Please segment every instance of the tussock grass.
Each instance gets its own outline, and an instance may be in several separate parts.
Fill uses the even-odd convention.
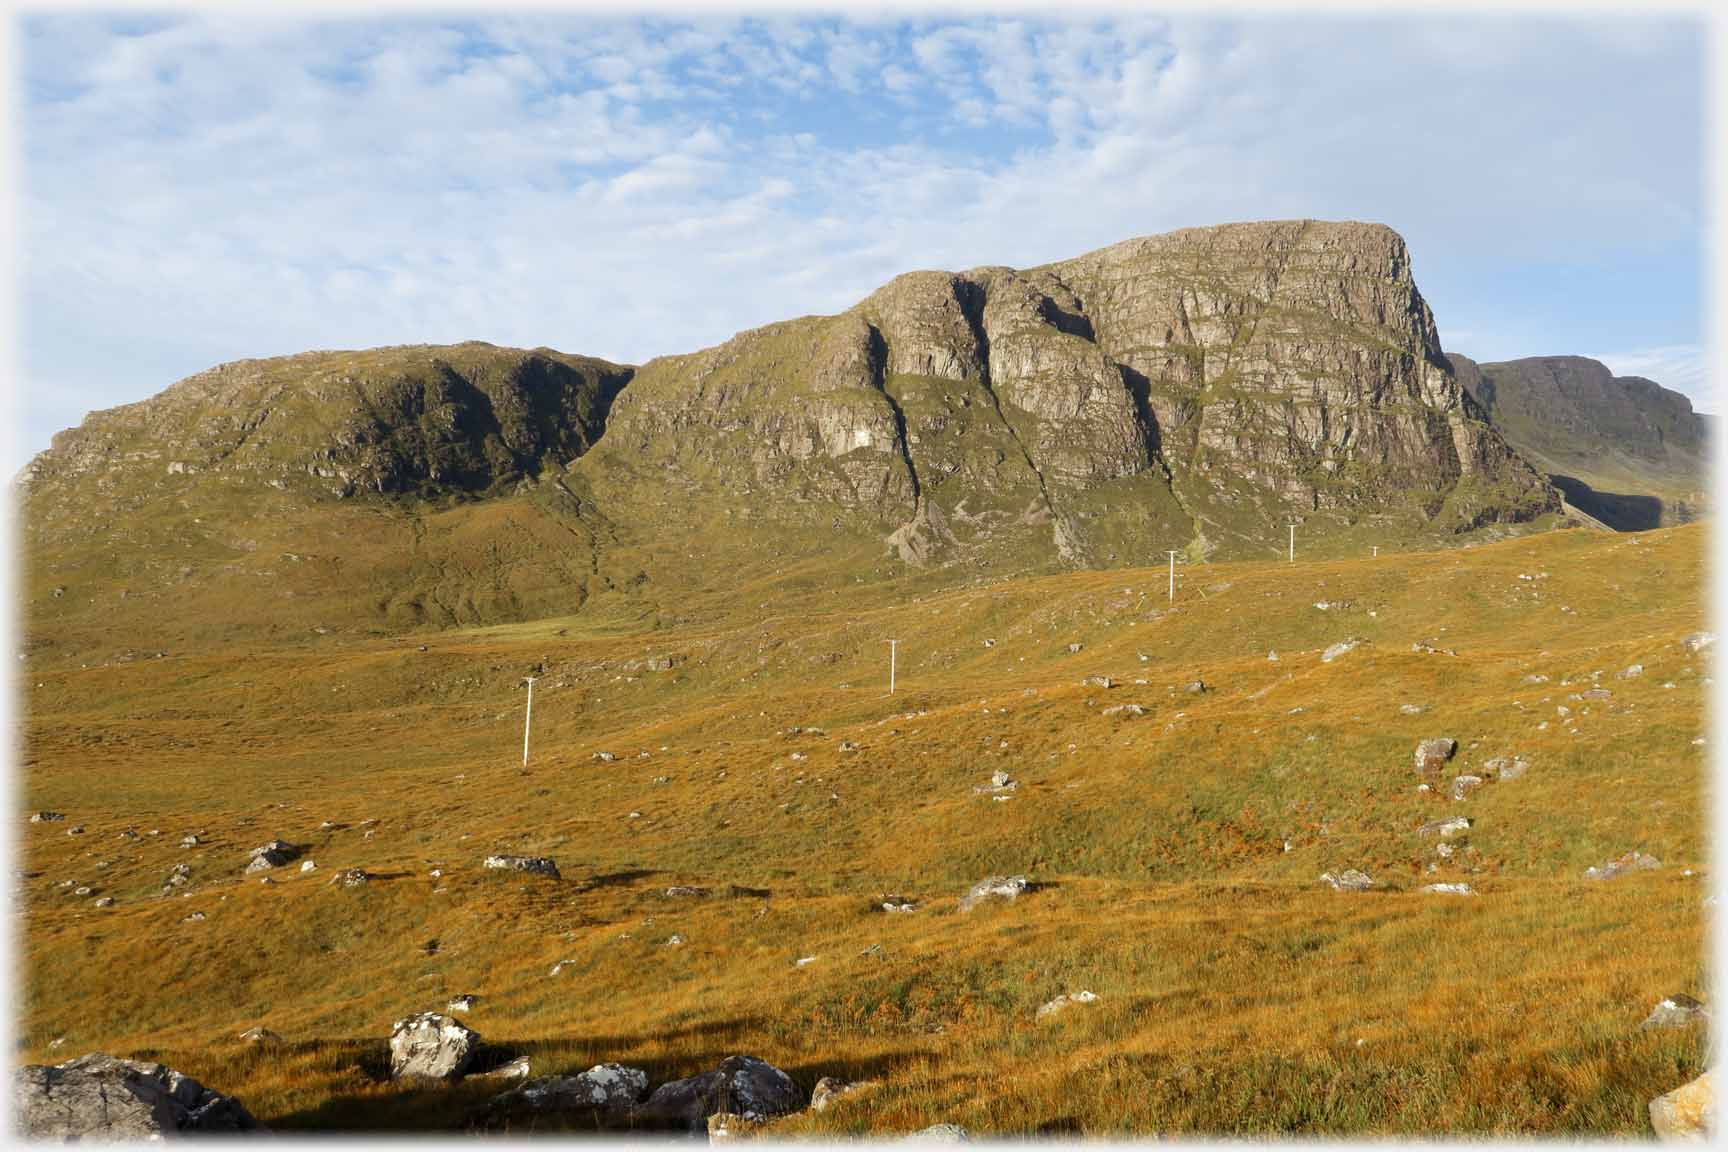
[[[1636,1029],[1663,995],[1706,994],[1703,691],[1709,660],[1679,643],[1702,626],[1702,525],[1631,537],[1565,531],[1454,551],[1319,562],[1183,566],[1173,606],[1160,568],[1073,573],[946,588],[759,581],[729,602],[693,600],[676,628],[602,611],[471,630],[207,645],[121,663],[77,635],[33,651],[26,671],[24,810],[60,809],[68,824],[24,825],[22,1061],[57,1059],[91,1049],[151,1055],[239,1097],[273,1128],[478,1128],[495,1085],[409,1090],[383,1079],[390,1022],[464,992],[481,996],[468,1019],[499,1055],[529,1054],[539,1074],[619,1059],[663,1081],[743,1050],[778,1063],[809,1089],[822,1074],[877,1079],[880,1086],[775,1133],[892,1133],[946,1120],[994,1133],[1645,1133],[1644,1103],[1699,1071],[1702,1037]],[[242,879],[246,850],[277,836],[299,845],[319,870]],[[995,872],[1027,873],[1041,886],[1012,905],[957,912],[965,888]],[[491,851],[553,854],[563,881],[504,877],[479,868]],[[1453,802],[1449,777],[1515,754],[1530,771]],[[1422,794],[1410,755],[1419,738],[1457,738],[1451,769]],[[1438,859],[1420,824],[1462,813],[1475,822],[1451,860]],[[1636,848],[1664,867],[1597,885],[1582,870]],[[535,758],[520,767],[521,676],[537,667]],[[1317,888],[1318,873],[1350,867],[1373,874],[1379,888],[1352,895]],[[1101,999],[1040,1022],[1038,1005],[1083,987]],[[380,878],[355,892],[329,887],[332,871],[356,865]],[[1000,767],[1020,783],[1005,803],[973,791]],[[283,1048],[246,1048],[236,1037],[256,1023],[283,1034]],[[885,696],[886,637],[900,638],[900,693]],[[1479,894],[1446,898],[1417,891],[1433,880],[1468,880]],[[184,860],[194,871],[185,894],[159,894],[169,868]],[[101,911],[59,885],[70,878],[118,901]],[[1318,653],[1346,636],[1366,643],[1329,664]],[[885,892],[915,899],[911,915],[877,910]],[[674,883],[706,887],[704,897],[667,898]]]

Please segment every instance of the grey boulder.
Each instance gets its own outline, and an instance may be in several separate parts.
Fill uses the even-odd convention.
[[[767,1062],[751,1056],[734,1055],[709,1072],[663,1084],[652,1093],[638,1111],[644,1118],[700,1130],[704,1128],[708,1117],[720,1113],[732,1113],[752,1122],[800,1110],[806,1105],[803,1093],[787,1074]]]
[[[69,1142],[144,1141],[175,1137],[183,1133],[230,1133],[262,1130],[240,1102],[160,1064],[120,1059],[101,1053],[91,1053],[56,1066],[23,1066],[14,1075],[14,1113],[17,1133],[27,1140]]]

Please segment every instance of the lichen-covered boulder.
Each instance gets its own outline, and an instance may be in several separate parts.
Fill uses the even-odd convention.
[[[1706,1072],[1695,1080],[1649,1103],[1649,1113],[1654,1133],[1665,1141],[1707,1143],[1716,1133],[1712,1072]]]
[[[151,1141],[189,1133],[229,1133],[261,1130],[257,1122],[237,1100],[208,1088],[170,1068],[156,1063],[121,1059],[101,1053],[91,1053],[56,1066],[22,1066],[14,1077],[14,1114],[17,1133],[27,1140],[68,1142]]]
[[[959,911],[968,912],[980,904],[990,900],[1013,901],[1030,887],[1025,876],[991,876],[981,881],[972,887],[959,903]]]
[[[478,1034],[452,1018],[435,1012],[424,1012],[396,1021],[389,1041],[392,1077],[399,1079],[458,1079],[469,1069],[479,1048],[480,1038]]]
[[[595,1066],[578,1075],[542,1077],[527,1081],[493,1099],[492,1106],[495,1110],[513,1112],[549,1112],[594,1109],[619,1113],[634,1107],[647,1092],[648,1076],[640,1069],[609,1063]]]
[[[542,875],[555,879],[561,878],[558,868],[553,858],[506,855],[494,855],[486,857],[483,864],[486,869],[511,871]]]
[[[661,1085],[644,1102],[638,1113],[648,1120],[682,1125],[694,1130],[703,1130],[708,1117],[720,1113],[731,1113],[753,1122],[800,1110],[806,1105],[803,1092],[787,1074],[767,1062],[751,1056],[737,1055],[726,1058],[715,1070]]]

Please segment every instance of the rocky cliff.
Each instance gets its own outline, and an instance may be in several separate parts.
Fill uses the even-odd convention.
[[[571,611],[606,593],[677,614],[693,589],[720,590],[755,578],[835,581],[1149,563],[1175,548],[1195,559],[1281,555],[1287,523],[1299,523],[1307,555],[1423,545],[1545,522],[1559,496],[1492,428],[1447,363],[1400,238],[1384,226],[1300,221],[1195,229],[1131,241],[1041,268],[907,273],[840,315],[797,319],[743,333],[717,347],[632,368],[568,355],[475,344],[306,355],[223,366],[65,432],[24,474],[31,597],[51,617],[124,595],[240,626],[259,607],[247,588],[268,590],[279,627],[462,623]],[[201,608],[219,585],[233,605],[227,615]]]
[[[1479,364],[1455,353],[1448,358],[1460,382],[1520,454],[1545,471],[1575,507],[1615,528],[1638,529],[1683,522],[1699,515],[1708,498],[1708,423],[1683,395],[1640,377],[1616,377],[1601,362],[1577,356],[1538,357]]]

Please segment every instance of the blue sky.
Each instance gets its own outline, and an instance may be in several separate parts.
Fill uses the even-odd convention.
[[[1310,217],[1382,221],[1404,234],[1446,348],[1482,359],[1579,352],[1683,390],[1709,410],[1703,367],[1703,39],[1699,26],[1677,18],[1177,16],[663,19],[556,12],[481,19],[39,15],[19,23],[22,429],[10,451],[10,471],[89,410],[137,400],[218,361],[304,350],[468,339],[557,348],[633,362],[714,344],[738,330],[796,314],[839,311],[903,270],[1044,263],[1137,235],[1240,219]]]

